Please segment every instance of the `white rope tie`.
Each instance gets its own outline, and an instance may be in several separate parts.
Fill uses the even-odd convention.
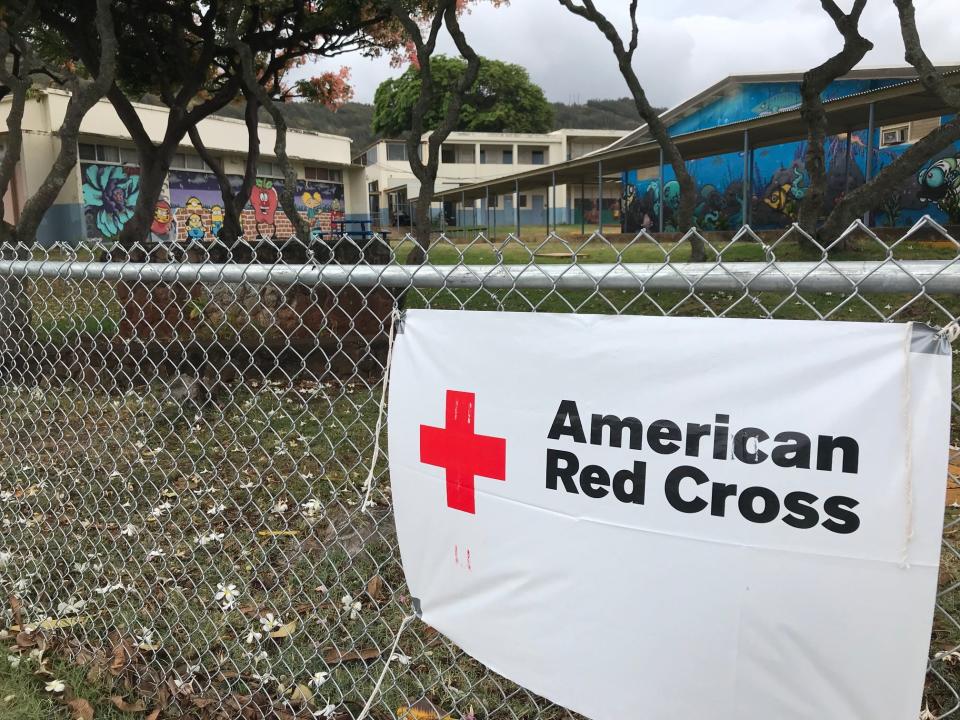
[[[911,350],[913,330],[913,322],[908,325],[904,346],[905,354],[905,370],[903,396],[903,411],[905,416],[906,432],[905,466],[906,480],[906,530],[901,562],[901,568],[910,569],[909,550],[914,534],[913,504],[914,500],[912,472],[912,439],[911,384]]]
[[[396,634],[393,644],[386,661],[383,669],[370,695],[357,720],[365,720],[368,716],[370,709],[378,696],[386,675],[399,643],[402,634],[408,624],[416,618],[416,615],[412,614],[404,618]]]
[[[373,505],[371,498],[376,464],[380,454],[380,438],[385,410],[390,372],[392,364],[392,357],[394,342],[394,333],[395,323],[400,315],[399,309],[394,307],[391,313],[388,335],[388,347],[377,420],[375,425],[374,438],[374,446],[368,474],[362,486],[365,491],[362,506],[363,512],[368,512]]]
[[[952,345],[960,336],[960,322],[953,320],[941,329],[938,333],[939,336],[947,338]]]

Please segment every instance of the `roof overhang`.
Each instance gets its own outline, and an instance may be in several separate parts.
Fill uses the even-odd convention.
[[[601,177],[630,170],[658,166],[660,161],[660,146],[653,141],[597,152],[581,158],[436,193],[438,198],[473,200],[489,194],[502,194],[547,187],[556,184],[597,183]],[[954,110],[916,80],[890,87],[838,98],[824,103],[828,121],[828,132],[835,134],[864,129],[868,126],[869,108],[873,105],[875,126],[885,125],[953,114]],[[685,160],[742,151],[746,135],[752,149],[805,139],[808,130],[798,107],[766,116],[676,136],[674,140]],[[960,87],[960,72],[951,72],[944,76],[945,82]]]

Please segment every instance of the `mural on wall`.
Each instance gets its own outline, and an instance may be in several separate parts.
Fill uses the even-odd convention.
[[[150,239],[155,242],[208,242],[216,238],[223,226],[224,216],[223,202],[216,176],[211,173],[171,170],[167,179],[168,192],[157,203],[150,228]],[[133,215],[139,192],[139,171],[138,167],[84,162],[81,166],[83,203],[87,238],[111,238],[116,236]],[[257,179],[241,218],[245,237],[251,240],[260,237],[287,237],[293,234],[293,225],[278,207],[278,191],[282,186],[282,180]],[[294,205],[316,230],[329,230],[333,222],[343,217],[344,195],[343,185],[338,183],[298,180]],[[243,183],[241,176],[229,176],[232,185],[237,192]]]
[[[757,149],[753,152],[748,192],[750,225],[757,229],[784,228],[798,219],[799,207],[809,188],[809,177],[804,167],[805,142],[791,142]],[[927,213],[940,222],[960,223],[960,148],[959,144],[933,158],[909,181],[883,201],[870,216],[875,225],[911,225]],[[737,229],[742,223],[743,153],[730,154],[688,161],[686,166],[697,181],[698,193],[695,215],[696,226],[706,230]],[[679,203],[679,186],[669,165],[664,170],[663,200],[659,198],[660,187],[657,178],[637,180],[634,172],[624,174],[623,232],[659,229],[660,212],[664,212],[664,230],[676,231],[676,213]],[[851,134],[848,144],[846,135],[829,137],[825,145],[827,168],[827,191],[822,213],[824,218],[848,192],[864,184],[866,176],[867,132],[859,131]],[[896,160],[910,145],[879,148],[879,128],[874,135],[873,167],[875,174]]]
[[[257,179],[250,193],[250,203],[253,209],[258,234],[263,237],[273,237],[276,232],[276,211],[279,199],[277,189],[273,187],[273,181],[268,179]]]
[[[176,223],[171,206],[168,200],[161,198],[155,207],[153,221],[151,225],[151,240],[158,242],[167,242],[174,241],[177,235],[176,228]]]
[[[716,127],[752,118],[770,115],[799,105],[802,99],[799,82],[760,82],[741,85],[708,103],[691,114],[673,122],[668,130],[672,135]],[[888,86],[900,82],[896,79],[864,80],[842,80],[834,83],[821,95],[825,101],[848,95]]]
[[[920,192],[919,196],[921,201],[935,204],[941,211],[947,215],[951,223],[960,223],[960,153],[931,162],[921,170],[918,176],[918,183],[920,187]]]
[[[171,204],[174,210],[177,222],[187,229],[179,234],[178,240],[213,240],[223,227],[224,215],[223,202],[216,176],[211,173],[172,170],[168,177]],[[260,237],[288,237],[294,233],[293,225],[279,206],[279,192],[284,185],[281,179],[257,178],[241,216],[245,237],[250,240]],[[323,231],[331,229],[331,224],[343,217],[344,195],[343,185],[339,183],[298,180],[294,198],[296,208],[312,228]],[[240,175],[230,175],[229,179],[235,192],[239,191],[243,181]]]
[[[133,215],[139,192],[139,171],[137,167],[90,163],[81,163],[83,206],[87,238],[115,237]]]

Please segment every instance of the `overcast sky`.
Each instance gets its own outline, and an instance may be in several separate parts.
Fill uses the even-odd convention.
[[[636,70],[653,104],[671,107],[730,74],[808,69],[841,47],[840,37],[816,0],[641,0],[639,13],[641,43],[635,58]],[[568,102],[628,95],[608,45],[595,27],[561,7],[556,0],[513,0],[509,6],[496,9],[481,1],[462,20],[462,26],[473,47],[482,55],[523,65],[550,100]],[[915,0],[920,28],[927,52],[936,63],[960,63],[960,0]],[[875,49],[866,56],[861,68],[903,64],[903,50],[893,0],[869,0],[862,25],[862,33],[874,42]],[[350,65],[356,101],[370,102],[379,82],[403,71],[390,66],[386,58],[371,60],[351,55],[314,65],[307,73]],[[595,0],[597,5],[626,33],[628,28],[627,0]],[[455,55],[453,43],[444,35],[439,51]],[[840,0],[847,10],[854,0]]]

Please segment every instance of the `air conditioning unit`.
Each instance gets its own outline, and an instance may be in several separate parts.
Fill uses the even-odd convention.
[[[881,135],[881,146],[893,146],[903,144],[907,142],[908,126],[901,126],[899,127],[883,129]]]

